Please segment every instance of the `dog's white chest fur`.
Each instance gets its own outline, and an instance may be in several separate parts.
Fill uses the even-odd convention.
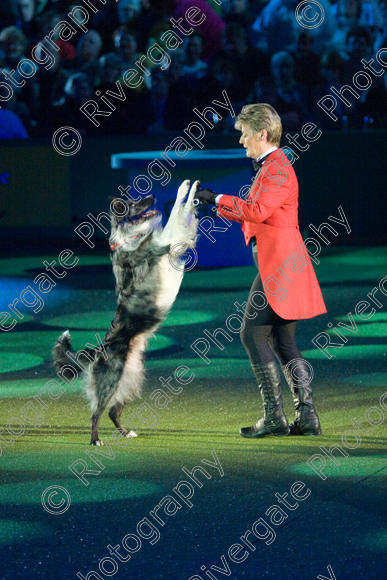
[[[175,300],[183,278],[183,271],[176,268],[176,266],[172,266],[169,255],[164,255],[159,262],[159,286],[156,290],[156,303],[157,307],[164,312],[170,309]]]

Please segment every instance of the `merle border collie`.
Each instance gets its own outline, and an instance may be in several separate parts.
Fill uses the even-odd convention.
[[[151,208],[155,200],[152,194],[136,202],[128,202],[118,198],[114,199],[115,213],[111,213],[111,233],[109,241],[112,252],[113,270],[116,282],[117,307],[114,319],[104,339],[103,350],[88,350],[85,393],[91,407],[91,445],[103,445],[97,432],[100,418],[105,409],[109,408],[109,417],[122,435],[128,437],[138,436],[135,432],[126,430],[119,421],[125,404],[136,396],[140,396],[144,375],[143,360],[147,342],[165,318],[173,305],[183,279],[184,267],[183,253],[196,245],[198,223],[194,198],[200,184],[197,180],[190,189],[190,181],[186,180],[179,187],[176,200],[165,228],[161,226],[162,215],[156,210]],[[75,360],[68,356],[71,351],[71,334],[67,330],[58,339],[53,349],[54,366],[59,370]]]

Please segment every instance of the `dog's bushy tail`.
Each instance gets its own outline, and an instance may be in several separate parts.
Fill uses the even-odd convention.
[[[67,353],[73,354],[73,351],[71,349],[71,337],[70,333],[67,329],[57,340],[53,348],[52,352],[53,360],[55,367],[57,371],[61,371],[64,366],[69,365],[74,367],[82,373],[83,368],[78,364],[77,364],[73,358],[69,357]],[[88,353],[94,360],[95,357],[95,351],[89,349],[85,349]]]

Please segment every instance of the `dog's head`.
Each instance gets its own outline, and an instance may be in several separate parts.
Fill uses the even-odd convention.
[[[137,201],[133,202],[116,198],[111,201],[111,233],[109,241],[112,250],[119,246],[123,246],[128,250],[134,250],[160,225],[162,218],[161,213],[154,209],[150,209],[155,202],[154,195],[149,195]]]

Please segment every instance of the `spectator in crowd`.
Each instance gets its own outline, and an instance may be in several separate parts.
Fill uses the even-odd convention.
[[[13,71],[13,79],[18,83],[22,85],[22,87],[12,86],[14,95],[11,99],[19,99],[20,103],[23,103],[23,114],[27,115],[31,114],[31,119],[35,117],[36,111],[38,107],[38,96],[39,88],[37,83],[36,76],[29,78],[27,82],[19,73],[16,69],[19,61],[25,57],[25,53],[28,43],[28,41],[24,34],[15,26],[4,28],[0,33],[0,46],[3,52],[3,59],[2,76],[6,79],[9,74]]]
[[[51,132],[64,124],[62,120],[66,119],[66,124],[75,127],[82,134],[101,134],[103,131],[98,131],[102,126],[98,128],[93,125],[80,110],[80,106],[90,99],[94,98],[93,87],[90,78],[85,72],[78,72],[71,75],[68,79],[64,88],[64,96],[60,102],[56,103],[48,109],[45,119],[45,124],[44,128],[46,132]]]
[[[136,60],[140,57],[140,53],[138,51],[138,46],[136,36],[125,27],[121,26],[114,32],[113,37],[115,49],[121,60],[122,68],[123,71],[133,67]]]
[[[231,22],[240,24],[245,30],[248,30],[252,22],[251,13],[249,9],[249,5],[248,0],[229,0],[229,2],[225,4],[224,8],[225,14],[224,18],[227,24]]]
[[[152,87],[150,93],[150,106],[152,123],[148,129],[148,134],[161,133],[166,132],[166,114],[165,114],[169,91],[169,83],[168,76],[164,71],[158,70],[154,70],[152,76]]]
[[[242,89],[242,85],[238,70],[232,60],[228,59],[217,59],[209,69],[208,74],[199,81],[197,97],[197,107],[200,110],[209,105],[213,99],[218,99],[222,96],[222,91],[226,90],[228,96],[233,105],[234,110],[238,110],[241,107],[244,100],[244,92]],[[216,131],[225,129],[225,124],[220,124],[213,129]],[[229,129],[231,129],[233,120],[231,116],[227,116],[230,121],[230,125]]]
[[[134,23],[140,14],[141,10],[141,0],[120,0],[118,7],[118,16],[119,24],[124,26],[128,26],[129,24]]]
[[[223,35],[223,50],[221,54],[221,58],[229,60],[233,63],[239,72],[240,77],[242,100],[246,97],[258,75],[266,75],[269,71],[269,61],[267,55],[260,50],[254,47],[248,42],[244,29],[240,24],[231,23],[226,26]]]
[[[13,112],[3,107],[0,110],[0,140],[9,139],[24,139],[28,137],[27,131],[26,130],[21,119]]]
[[[56,55],[55,60],[50,68],[40,67],[38,71],[39,97],[40,106],[39,107],[39,113],[40,124],[50,108],[60,101],[63,96],[65,86],[69,76],[69,72],[60,65],[59,55]],[[41,43],[43,50],[46,45],[49,50],[48,41],[44,39]],[[37,53],[38,58],[41,58],[39,46]]]
[[[169,84],[168,96],[165,108],[165,129],[179,131],[188,125],[192,120],[193,112],[193,108],[198,106],[198,87],[203,77],[199,74],[199,76],[183,74],[186,55],[182,49],[177,49],[173,54],[170,66],[168,70]]]
[[[203,49],[203,45],[202,38],[198,35],[194,35],[187,38],[186,51],[186,56],[185,63],[182,68],[182,75],[190,77],[190,79],[200,79],[206,74],[208,66],[207,63],[202,60],[201,57]]]
[[[349,31],[358,24],[361,13],[361,0],[337,0],[336,4],[333,8],[333,12],[335,16],[337,28],[329,44],[329,47],[334,50],[339,51],[345,58],[346,42],[346,38]]]
[[[144,133],[150,125],[150,132],[182,130],[192,119],[192,108],[205,108],[226,89],[235,110],[248,99],[271,103],[280,111],[286,129],[293,129],[309,118],[324,127],[337,129],[316,104],[322,94],[329,92],[331,86],[339,87],[352,83],[353,74],[361,68],[361,58],[370,58],[387,43],[387,0],[318,0],[324,11],[324,21],[316,28],[307,30],[298,23],[294,13],[300,0],[231,0],[219,4],[206,0],[108,0],[87,0],[96,10],[89,10],[88,33],[79,30],[71,41],[63,41],[53,30],[60,21],[68,20],[68,13],[82,2],[63,0],[0,0],[0,75],[5,82],[8,75],[41,39],[49,35],[59,48],[54,54],[56,63],[48,70],[43,66],[19,88],[12,86],[13,96],[7,103],[7,110],[20,118],[29,135],[46,134],[64,120],[77,122],[84,133],[110,134]],[[179,49],[170,51],[171,63],[164,71],[146,59],[145,64],[152,72],[138,88],[128,89],[121,77],[156,42],[162,43],[159,35],[172,28],[170,18],[184,19],[187,9],[195,5],[206,17]],[[349,109],[338,100],[336,114],[350,120],[349,127],[385,127],[387,120],[383,109],[387,84],[387,75],[373,79],[373,83]],[[100,118],[100,127],[95,127],[78,109],[89,98],[96,100],[95,89],[104,95],[108,89],[117,92],[117,80],[126,92],[125,101],[114,100],[118,108],[108,117]],[[213,131],[234,130],[227,116]],[[16,72],[13,77],[20,82],[21,76]]]
[[[323,54],[321,65],[321,73],[323,81],[322,94],[326,93],[332,85],[336,87],[344,85],[345,59],[338,51],[328,51]]]
[[[11,26],[16,24],[16,10],[14,7],[14,0],[2,0],[0,4],[0,29],[6,27]]]
[[[17,27],[20,28],[32,44],[40,40],[39,35],[39,25],[36,18],[35,19],[36,13],[35,14],[36,6],[36,0],[17,0],[17,7],[18,11],[17,16]]]
[[[283,50],[290,51],[295,49],[298,36],[300,29],[300,25],[295,17],[295,12],[300,0],[270,0],[268,2],[252,26],[255,40],[257,46],[262,47],[271,54]],[[314,28],[309,30],[313,37],[315,50],[319,51],[323,49],[331,39],[336,27],[329,0],[319,0],[319,5],[321,5],[324,11],[324,18],[320,25]]]
[[[306,86],[314,86],[319,85],[321,79],[320,74],[321,62],[320,55],[313,50],[313,38],[308,31],[304,31],[299,34],[297,45],[297,49],[292,54],[295,64],[295,80],[300,83]]]
[[[321,60],[320,55],[313,51],[313,38],[307,30],[300,33],[297,44],[297,49],[291,53],[294,60],[294,78],[305,99],[305,106],[310,111],[316,104],[321,94]]]
[[[76,61],[72,63],[72,67],[76,70],[88,74],[90,78],[96,78],[99,67],[98,59],[102,49],[102,39],[99,33],[94,30],[90,30],[82,36],[80,38],[77,45],[77,54]]]
[[[98,76],[100,80],[96,87],[96,89],[103,93],[107,90],[117,91],[116,82],[120,79],[122,71],[122,61],[119,55],[115,53],[109,53],[100,57],[99,62],[99,69]]]
[[[53,32],[57,24],[65,18],[65,15],[52,10],[48,10],[40,17],[40,40],[49,35],[58,47],[59,51],[55,53],[60,62],[66,66],[71,66],[71,62],[76,58],[76,46],[70,41],[65,41],[59,38],[59,32]],[[76,38],[74,37],[74,43]]]
[[[99,71],[98,76],[100,80],[96,87],[96,93],[105,94],[109,90],[116,94],[124,93],[120,100],[113,98],[110,99],[116,108],[109,117],[104,118],[100,128],[102,134],[111,134],[120,135],[145,133],[152,120],[149,92],[145,87],[138,90],[128,88],[122,81],[122,62],[120,57],[115,53],[109,53],[99,58]]]
[[[302,126],[306,118],[306,108],[304,104],[305,101],[302,96],[295,79],[295,62],[293,57],[286,51],[281,51],[273,55],[271,59],[271,69],[276,89],[276,100],[273,106],[280,114],[284,128],[289,130],[298,129]]]
[[[14,26],[4,28],[0,33],[0,42],[3,52],[4,65],[9,69],[16,69],[18,63],[21,58],[23,58],[28,45],[28,41],[24,33]]]
[[[172,16],[176,19],[185,18],[186,11],[192,6],[196,6],[206,17],[198,30],[203,39],[203,59],[207,60],[214,56],[220,50],[222,42],[222,34],[225,24],[223,20],[213,9],[206,0],[150,0],[151,7],[160,20],[164,19],[166,28],[170,28],[169,18]],[[159,36],[156,31],[155,37]]]
[[[373,76],[371,85],[368,89],[358,90],[359,98],[357,99],[350,98],[354,101],[348,112],[348,117],[352,128],[358,128],[371,126],[380,126],[385,108],[385,95],[384,78]],[[344,84],[352,84],[353,75],[360,69],[360,64],[362,59],[368,60],[372,55],[372,42],[371,35],[367,28],[358,26],[352,29],[347,33],[346,42],[346,59],[344,73]]]

